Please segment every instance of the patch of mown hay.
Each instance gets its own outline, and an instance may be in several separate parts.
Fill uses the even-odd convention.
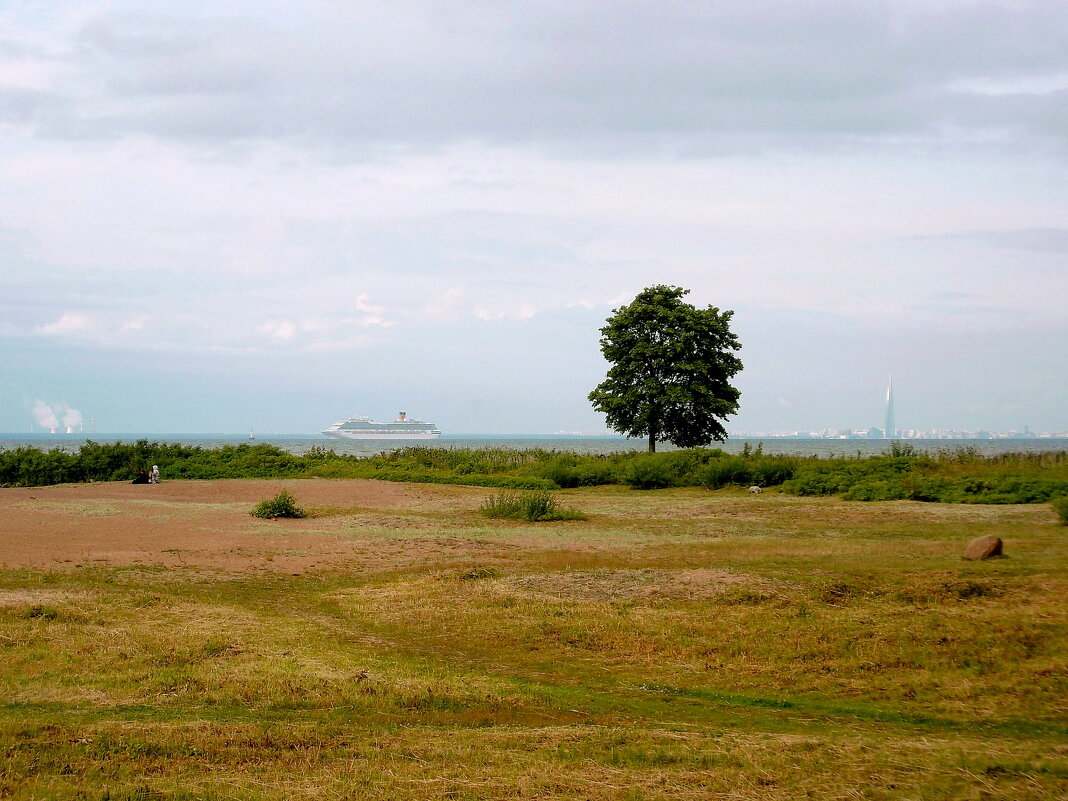
[[[650,569],[609,569],[562,571],[529,575],[506,579],[501,583],[511,590],[538,596],[547,596],[562,600],[580,600],[599,601],[668,599],[675,600],[693,600],[710,599],[743,589],[770,595],[783,588],[780,584],[760,577],[707,568],[672,570]]]
[[[87,598],[91,594],[84,592],[79,592],[51,589],[5,589],[0,591],[0,608],[12,608],[33,605],[67,603]]]

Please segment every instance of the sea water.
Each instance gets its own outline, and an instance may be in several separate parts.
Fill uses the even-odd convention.
[[[647,440],[611,436],[464,435],[446,436],[431,440],[341,440],[306,434],[266,434],[250,439],[248,435],[206,434],[0,434],[0,451],[26,446],[44,450],[57,449],[73,453],[88,441],[100,443],[133,443],[139,440],[212,448],[227,446],[267,444],[300,456],[313,447],[325,448],[339,454],[367,456],[408,447],[541,449],[591,454],[603,454],[647,449]],[[875,439],[771,438],[730,438],[725,442],[711,445],[730,453],[739,453],[748,445],[752,450],[760,445],[765,453],[811,456],[861,456],[889,453],[892,441]],[[1012,439],[904,439],[900,444],[931,453],[969,449],[983,455],[1052,451],[1068,451],[1068,438],[1043,438]],[[674,450],[670,444],[657,444],[660,451]]]

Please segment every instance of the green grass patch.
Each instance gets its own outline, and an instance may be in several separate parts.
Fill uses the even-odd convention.
[[[533,491],[521,493],[503,491],[487,499],[480,505],[480,512],[488,518],[522,520],[532,522],[541,522],[588,519],[585,514],[575,509],[561,507],[552,493],[544,491]]]
[[[273,497],[259,502],[250,512],[251,516],[265,519],[288,518],[303,518],[307,516],[307,512],[297,504],[295,497],[284,489]]]

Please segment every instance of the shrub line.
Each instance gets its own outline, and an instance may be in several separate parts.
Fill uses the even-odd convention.
[[[267,444],[226,446],[213,448],[140,440],[135,443],[86,443],[75,453],[25,447],[0,452],[0,487],[131,480],[158,463],[163,479],[280,478],[365,478],[404,482],[452,484],[541,491],[603,485],[621,485],[643,490],[689,486],[716,489],[728,487],[774,487],[795,495],[834,495],[856,501],[904,500],[990,504],[1051,502],[1061,519],[1068,523],[1068,477],[1068,453],[1058,451],[984,456],[973,449],[929,453],[895,442],[884,455],[845,457],[795,456],[763,453],[762,447],[747,446],[737,455],[714,448],[695,448],[659,453],[623,452],[597,455],[541,449],[410,447],[365,457],[342,454],[314,445],[301,457]]]

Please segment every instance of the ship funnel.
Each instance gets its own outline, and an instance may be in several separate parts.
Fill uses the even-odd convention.
[[[398,413],[398,421],[402,422],[406,420],[406,412],[402,411]]]

